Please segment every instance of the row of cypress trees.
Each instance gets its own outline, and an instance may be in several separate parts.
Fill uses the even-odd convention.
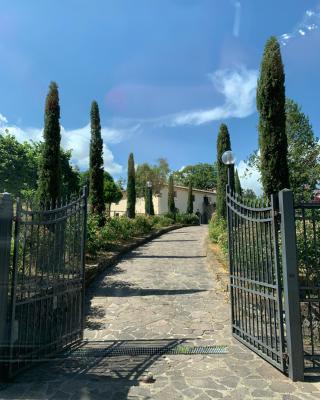
[[[128,170],[127,193],[127,216],[130,218],[135,218],[136,194],[135,166],[133,153],[130,153],[128,160]],[[173,175],[171,174],[168,180],[168,209],[169,213],[174,214],[176,213],[176,209],[174,197],[174,184]],[[192,182],[190,181],[188,190],[187,213],[192,214],[193,212],[193,199]],[[150,215],[154,215],[154,208],[152,198],[152,190],[150,187],[150,195],[145,197],[146,205],[146,213],[150,212]]]

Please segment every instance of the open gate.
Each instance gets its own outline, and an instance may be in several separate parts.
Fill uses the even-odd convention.
[[[274,199],[271,206],[256,206],[242,203],[239,197],[227,189],[227,205],[229,244],[230,278],[232,325],[232,332],[236,338],[282,371],[285,371],[284,352],[284,339],[282,293],[282,287],[279,257],[279,242],[278,237],[279,223]]]
[[[82,338],[84,317],[84,266],[87,206],[87,193],[84,189],[82,196],[74,201],[44,210],[32,206],[17,200],[14,214],[12,200],[6,195],[6,215],[14,215],[14,233],[11,239],[12,219],[0,217],[1,222],[8,225],[6,240],[2,241],[2,252],[6,246],[13,246],[12,262],[9,257],[1,272],[1,297],[5,299],[6,311],[2,310],[2,317],[7,317],[0,321],[1,345],[1,359],[0,364],[7,377],[12,377],[24,367],[29,365],[33,362],[56,352]],[[2,217],[6,216],[2,207]]]
[[[287,373],[292,380],[304,380],[304,353],[307,349],[303,345],[300,305],[301,300],[311,303],[319,305],[318,287],[308,281],[307,288],[301,287],[301,258],[297,249],[296,237],[297,233],[296,228],[297,210],[295,211],[292,191],[285,189],[272,196],[270,205],[246,202],[232,192],[227,184],[226,196],[228,224],[230,279],[232,328],[233,336],[280,370]],[[313,343],[309,357],[315,367],[318,352]],[[313,217],[312,221],[308,223],[309,231],[313,234],[317,218]],[[306,245],[307,241],[305,234],[299,248],[304,252],[308,252]],[[311,297],[301,297],[304,289],[314,290]],[[310,311],[308,316],[312,314],[313,322],[319,320]],[[311,337],[314,331],[312,325],[309,333]],[[304,216],[302,226],[306,227],[306,220]],[[313,273],[313,283],[315,278],[318,274]],[[309,271],[315,268],[309,264]],[[313,236],[312,247],[316,244]],[[318,254],[315,250],[312,255]],[[305,267],[307,262],[302,262]]]

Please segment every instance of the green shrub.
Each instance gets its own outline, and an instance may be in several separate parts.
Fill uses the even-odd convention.
[[[199,218],[197,215],[193,214],[181,213],[183,214],[176,214],[176,222],[181,224],[188,225],[199,225]]]
[[[153,222],[151,217],[150,217],[139,215],[133,220],[134,232],[137,235],[149,233],[152,229]]]
[[[95,215],[89,214],[87,222],[87,236],[86,249],[89,254],[96,254],[96,252],[100,249],[102,245],[102,241],[101,234],[99,226],[99,220],[97,216]]]
[[[213,214],[213,215],[209,223],[209,239],[210,239],[212,243],[214,243],[218,244],[224,253],[226,254],[228,250],[228,237],[226,221],[223,219],[218,217],[217,214]]]
[[[152,224],[154,228],[158,229],[164,227],[170,226],[174,224],[174,219],[169,217],[166,215],[158,215],[152,217]]]

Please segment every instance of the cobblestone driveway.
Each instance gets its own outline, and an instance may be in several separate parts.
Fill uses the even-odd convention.
[[[87,293],[87,304],[88,316],[85,338],[91,341],[97,341],[97,346],[101,346],[100,341],[108,341],[108,345],[118,346],[124,343],[137,347],[165,346],[177,343],[200,345],[229,345],[229,354],[207,355],[118,356],[52,365],[45,364],[28,371],[19,377],[16,383],[9,385],[0,392],[0,399],[33,399],[86,400],[161,399],[165,400],[186,399],[202,400],[213,399],[270,399],[297,400],[320,399],[320,382],[291,383],[286,377],[231,337],[229,319],[229,307],[224,294],[214,277],[215,265],[208,267],[205,248],[206,226],[185,228],[171,232],[139,248],[126,257],[115,267],[96,280]],[[156,380],[152,383],[142,382],[147,373],[151,373]]]

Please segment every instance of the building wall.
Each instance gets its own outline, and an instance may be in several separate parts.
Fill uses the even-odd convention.
[[[208,198],[210,204],[214,204],[216,201],[216,197],[215,193],[198,191],[193,190],[194,202],[193,204],[194,212],[197,212],[198,209],[201,214],[205,211],[204,201],[204,197]],[[175,187],[175,191],[176,195],[175,200],[175,206],[181,213],[185,213],[187,209],[188,193],[188,188],[183,188]],[[159,214],[168,213],[168,188],[164,187],[161,191],[161,196],[159,199]]]
[[[208,214],[206,219],[210,218],[213,209],[213,205],[216,201],[216,194],[210,192],[193,190],[194,200],[194,212],[198,211],[202,214]],[[154,195],[153,198],[154,210],[156,215],[168,213],[168,187],[163,187],[161,191],[160,195]],[[175,206],[181,213],[185,213],[187,209],[188,193],[188,188],[175,187],[175,191],[176,195],[175,200]],[[117,204],[112,203],[110,216],[117,216],[126,215],[127,201],[125,193],[123,199]],[[138,198],[136,202],[136,214],[145,214],[145,202],[144,198]],[[204,197],[208,197],[209,206],[206,206],[204,202]]]

